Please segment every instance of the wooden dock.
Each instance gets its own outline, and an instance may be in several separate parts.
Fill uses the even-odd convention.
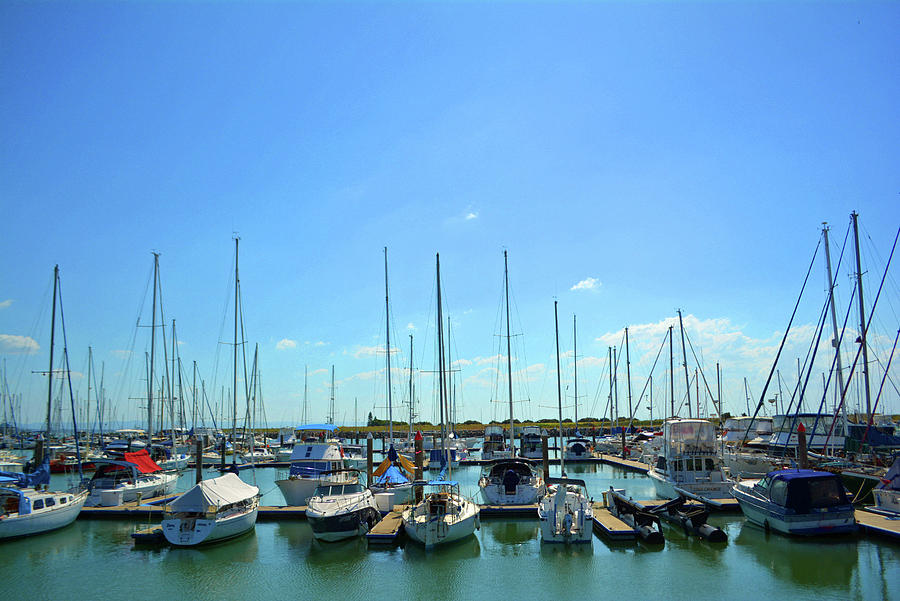
[[[633,528],[612,514],[607,507],[600,503],[594,503],[592,510],[593,512],[593,532],[605,535],[608,539],[620,541],[623,540],[635,540],[637,536]]]
[[[402,529],[402,513],[406,506],[404,505],[396,505],[393,510],[386,515],[365,535],[369,544],[393,545],[397,541]]]
[[[612,455],[597,454],[596,460],[605,464],[637,472],[644,474],[648,473],[650,466],[647,464],[641,462],[625,459]]]
[[[855,511],[855,517],[861,529],[867,533],[889,537],[895,539],[900,539],[900,519],[889,517],[885,515],[861,509]]]
[[[714,500],[721,506],[705,505],[711,512],[720,512],[727,513],[740,512],[740,506],[736,499],[731,498],[729,499],[718,499]],[[635,501],[647,509],[651,509],[670,501],[669,499],[655,499],[651,500],[641,500]],[[689,508],[693,505],[699,506],[702,504],[697,501],[689,501],[685,504],[685,508]]]

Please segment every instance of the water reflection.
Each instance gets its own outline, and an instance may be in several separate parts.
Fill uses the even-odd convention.
[[[169,547],[167,552],[163,554],[163,562],[175,566],[182,571],[186,566],[219,564],[252,563],[258,558],[259,545],[255,530],[251,530],[236,538],[194,547]]]
[[[753,559],[756,563],[774,573],[776,577],[787,582],[813,587],[831,587],[837,589],[844,589],[849,586],[858,563],[858,541],[855,535],[826,537],[806,538],[789,537],[773,533],[766,533],[763,529],[748,522],[744,522],[734,544]]]
[[[535,540],[539,537],[539,521],[535,519],[524,519],[520,520],[506,519],[496,519],[489,522],[482,522],[482,528],[486,533],[492,542],[498,543],[501,545],[519,545],[531,542]]]
[[[472,536],[428,550],[423,546],[407,540],[403,547],[404,558],[415,561],[422,561],[429,560],[439,555],[442,562],[446,562],[451,563],[455,561],[476,558],[481,554],[481,547],[480,542],[477,536]]]

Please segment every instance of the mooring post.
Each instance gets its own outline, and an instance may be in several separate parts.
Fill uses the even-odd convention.
[[[550,474],[549,465],[548,434],[546,430],[542,430],[541,433],[542,460],[543,476],[545,482],[549,477]]]
[[[223,472],[226,468],[226,440],[224,435],[222,439],[221,454],[221,464],[220,468]]]
[[[797,458],[800,469],[807,469],[808,465],[807,444],[805,427],[801,421],[797,429],[798,439]]]
[[[374,441],[371,431],[367,437],[367,482],[371,486],[373,475],[373,451]]]
[[[417,431],[414,438],[415,471],[414,478],[417,482],[423,480],[424,450],[423,437],[420,431]],[[417,503],[421,502],[423,498],[423,488],[419,486],[414,487],[415,501]]]
[[[203,455],[202,456],[203,442],[199,437],[196,441],[195,450],[196,479],[195,483],[199,483],[202,479]]]

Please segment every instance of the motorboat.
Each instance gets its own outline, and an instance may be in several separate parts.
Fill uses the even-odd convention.
[[[458,481],[436,480],[428,482],[415,482],[426,489],[422,501],[405,509],[402,514],[404,530],[412,541],[424,545],[426,549],[463,539],[474,534],[475,529],[480,528],[480,509],[478,505],[460,494]]]
[[[652,479],[658,498],[674,499],[684,496],[701,499],[716,505],[716,499],[730,499],[732,482],[726,473],[716,452],[715,427],[709,421],[700,419],[671,419],[664,422],[663,435],[663,446],[655,464],[650,467],[647,475]]]
[[[88,495],[87,491],[71,492],[53,492],[45,490],[39,490],[40,486],[48,484],[50,479],[49,463],[45,462],[39,469],[29,474],[0,472],[0,539],[19,537],[42,533],[67,526],[76,519],[82,508]]]
[[[339,471],[345,466],[340,446],[335,443],[327,442],[305,443],[296,443],[293,448],[288,478],[275,481],[281,491],[287,504],[291,506],[303,506],[314,492],[324,474],[329,473],[325,478],[331,482],[345,482],[350,480],[346,472]]]
[[[275,460],[275,454],[265,447],[256,447],[251,451],[247,451],[242,454],[243,461],[246,463],[251,463],[270,462]]]
[[[497,459],[485,466],[478,482],[484,502],[489,505],[523,505],[536,503],[541,496],[546,492],[543,479],[531,461],[520,458],[513,459]]]
[[[732,475],[744,478],[761,478],[766,474],[785,466],[784,460],[772,456],[761,450],[752,448],[741,448],[731,445],[726,445],[722,450],[722,461]]]
[[[117,506],[127,502],[135,501],[139,498],[146,499],[174,492],[178,477],[175,473],[164,473],[149,455],[146,449],[131,453],[124,453],[124,460],[103,459],[95,461],[97,468],[87,486],[89,495],[85,504],[89,506]]]
[[[488,461],[503,458],[509,458],[511,455],[510,449],[506,446],[507,441],[504,435],[503,428],[496,425],[487,425],[484,430],[484,440],[481,450],[481,459]]]
[[[202,481],[180,496],[167,506],[161,525],[164,536],[170,544],[178,546],[193,546],[233,538],[253,529],[257,520],[259,497],[259,488],[243,482],[235,473],[227,473],[218,477]]]
[[[582,437],[576,433],[576,436],[567,440],[565,448],[565,454],[566,460],[577,460],[586,459],[591,457],[591,440]]]
[[[520,441],[520,456],[527,459],[542,459],[542,435],[540,427],[532,426],[528,426],[523,429]]]
[[[795,451],[798,445],[798,430],[801,424],[805,428],[808,451],[825,449],[827,455],[844,449],[846,437],[841,419],[836,420],[831,414],[804,413],[776,415],[773,420],[773,431],[769,441],[769,448],[772,453],[782,453],[786,450]]]
[[[589,498],[585,481],[580,479],[564,478],[547,478],[547,494],[542,497],[538,506],[542,542],[553,543],[586,543],[591,541],[593,530],[593,521],[592,502]]]
[[[854,532],[857,528],[853,506],[838,475],[827,472],[804,469],[772,471],[760,480],[744,480],[734,485],[733,496],[737,499],[744,514],[750,522],[785,534],[800,535],[815,535]]]
[[[761,444],[768,445],[770,439],[773,432],[773,418],[761,416],[754,417],[750,416],[735,416],[726,418],[720,440],[726,444]]]
[[[322,481],[307,502],[306,517],[315,538],[324,541],[336,541],[358,536],[367,532],[382,518],[376,504],[374,493],[359,483],[359,470],[348,470],[354,478],[350,481],[334,482],[327,480]]]

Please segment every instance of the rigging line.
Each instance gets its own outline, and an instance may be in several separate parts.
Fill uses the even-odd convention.
[[[60,280],[57,272],[56,276],[58,284],[58,289],[61,327],[63,338],[63,351],[66,368],[66,377],[68,382],[68,386],[72,413],[72,421],[74,433],[76,452],[76,457],[78,464],[79,479],[83,479],[82,462],[80,450],[77,421],[75,407],[75,402],[71,379],[71,371],[69,363],[67,337],[64,316],[61,280]],[[53,376],[51,372],[48,376],[51,380]]]
[[[650,377],[648,377],[646,381],[643,389],[638,399],[633,408],[632,413],[629,419],[629,431],[633,423],[634,417],[641,403],[650,381]],[[660,356],[668,337],[668,332],[666,332],[650,371],[650,376],[652,376]]]
[[[861,341],[848,376],[847,384],[842,392],[839,408],[843,407],[846,394],[848,389],[860,355],[864,347],[867,334],[886,279],[889,269],[897,244],[898,238],[900,238],[900,228],[898,228],[885,269],[866,324],[860,338]],[[833,420],[826,441],[826,447],[833,431],[835,420]]]
[[[744,436],[744,441],[749,434],[750,426],[755,419],[763,404],[765,396],[779,360],[798,309],[804,292],[814,265],[817,254],[822,242],[822,238],[820,236],[818,242],[809,265],[808,270],[793,310],[792,314],[773,363],[761,393],[759,401]]]
[[[868,417],[868,423],[862,439],[861,444],[865,443],[869,431],[873,424],[873,418],[877,410],[878,403],[880,399],[892,360],[897,347],[898,339],[900,339],[900,329],[898,329],[888,361],[887,366],[884,371],[884,373],[875,402],[873,406],[872,412]]]
[[[685,333],[688,344],[697,365],[700,374],[707,392],[710,398],[715,398],[712,393],[705,375],[705,371],[702,367],[694,349],[689,335]],[[717,399],[713,404],[720,419],[721,419],[721,410],[718,406],[722,399]]]
[[[887,380],[891,385],[894,390],[897,394],[900,394],[900,390],[897,386],[893,379],[888,372],[888,370],[882,363],[878,356],[873,354],[876,361],[882,368],[884,372],[887,376]]]

